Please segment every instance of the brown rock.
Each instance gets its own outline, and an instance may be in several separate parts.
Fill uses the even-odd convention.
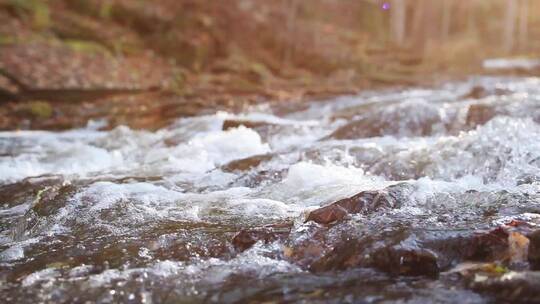
[[[278,240],[286,238],[289,234],[291,229],[292,223],[283,223],[279,224],[274,224],[261,227],[254,228],[248,229],[244,229],[240,231],[233,237],[232,242],[233,245],[236,250],[241,251],[247,250],[257,242],[262,241],[265,243],[269,243]]]
[[[265,154],[261,155],[257,155],[238,160],[234,160],[222,166],[221,169],[226,172],[242,171],[246,171],[258,166],[263,162],[271,159],[273,155],[269,154]]]
[[[480,86],[475,86],[473,87],[472,87],[468,94],[467,94],[463,97],[467,98],[474,99],[479,99],[483,97],[487,96],[487,91],[484,87]]]
[[[247,128],[254,129],[271,125],[273,125],[266,122],[257,121],[237,120],[225,120],[223,123],[222,130],[226,130],[243,126]]]
[[[488,105],[484,104],[474,104],[469,107],[466,119],[466,125],[469,127],[475,127],[479,125],[483,125],[495,116],[496,112],[493,106]]]
[[[534,271],[525,271],[523,272],[510,272],[498,277],[484,278],[477,278],[471,282],[469,287],[476,291],[492,295],[497,303],[540,303],[540,294],[538,291],[540,288],[540,272]]]
[[[532,269],[536,270],[540,270],[540,230],[537,230],[532,233],[528,236],[530,243],[529,242],[528,255],[528,260],[530,264]]]
[[[346,217],[350,212],[339,204],[341,201],[329,205],[318,209],[311,211],[306,220],[307,221],[313,221],[320,224],[329,224],[333,222],[341,220]],[[348,201],[353,198],[349,198]]]
[[[396,275],[417,276],[423,275],[428,276],[437,276],[440,271],[436,254],[428,250],[422,249],[411,249],[396,247],[388,247],[380,250],[375,253],[374,262],[375,267],[388,273]]]
[[[419,230],[407,228],[399,228],[389,231],[364,233],[355,229],[345,221],[332,226],[311,226],[312,232],[300,236],[298,241],[292,240],[292,245],[288,257],[290,261],[306,269],[316,272],[344,269],[358,267],[373,267],[393,275],[428,276],[435,276],[457,264],[468,261],[507,263],[513,262],[509,236],[515,228],[507,225],[488,231],[447,230],[443,231]]]
[[[393,185],[383,190],[373,191],[364,191],[351,197],[343,199],[324,207],[312,211],[307,217],[306,222],[313,221],[322,224],[329,224],[336,221],[342,220],[347,214],[368,213],[374,212],[378,210],[386,208],[390,209],[395,208],[399,208],[407,197],[405,194],[411,190],[413,186],[403,183],[401,184]]]
[[[380,104],[378,107],[360,115],[361,116],[349,122],[332,133],[327,138],[340,140],[351,139],[367,138],[387,135],[402,136],[424,136],[431,135],[436,125],[444,125],[444,121],[434,106],[432,105],[420,103],[416,104],[393,104]]]

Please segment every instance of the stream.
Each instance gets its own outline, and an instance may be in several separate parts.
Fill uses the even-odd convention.
[[[511,301],[540,301],[537,291],[540,286],[539,249],[540,213],[540,78],[517,77],[476,77],[465,81],[446,84],[440,87],[374,91],[289,107],[260,105],[239,114],[224,113],[181,119],[156,132],[135,130],[122,126],[103,132],[104,121],[91,121],[86,128],[62,132],[32,131],[0,132],[0,296],[8,303],[425,303],[487,303]]]

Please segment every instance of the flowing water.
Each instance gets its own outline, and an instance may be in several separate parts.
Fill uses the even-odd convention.
[[[100,123],[90,123],[87,128],[64,132],[22,131],[0,132],[0,296],[8,302],[193,303],[305,302],[406,303],[444,302],[451,303],[486,303],[502,297],[488,287],[467,283],[452,274],[455,267],[474,259],[484,262],[498,260],[489,255],[463,254],[456,247],[465,247],[471,235],[489,231],[511,221],[522,221],[534,228],[540,220],[540,78],[477,77],[465,82],[453,83],[434,89],[389,90],[308,103],[293,110],[262,105],[240,114],[218,113],[214,115],[180,119],[168,127],[154,132],[118,127],[109,131],[99,131]],[[331,224],[306,220],[311,211],[357,193],[387,193],[396,201],[393,206],[354,212]],[[268,231],[248,244],[233,241],[238,231]],[[397,264],[391,257],[400,250],[412,254],[412,268],[402,269],[409,255],[400,255]],[[528,264],[511,273],[535,275]],[[423,251],[436,258],[435,265],[423,261]],[[427,263],[437,269],[425,271]]]

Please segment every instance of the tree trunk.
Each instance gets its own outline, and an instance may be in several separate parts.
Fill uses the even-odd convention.
[[[519,19],[519,33],[518,37],[519,41],[519,47],[522,51],[523,50],[527,49],[528,39],[528,13],[529,5],[528,0],[521,0],[520,2]]]
[[[415,0],[414,15],[413,14],[412,26],[411,30],[414,46],[419,50],[424,50],[425,36],[424,20],[425,18],[425,1],[421,0]]]
[[[514,48],[515,41],[514,37],[516,26],[517,7],[516,6],[517,0],[507,0],[506,11],[504,26],[504,48],[507,53],[511,53]]]
[[[391,28],[392,38],[395,43],[400,46],[404,45],[405,40],[406,20],[406,5],[405,0],[393,0],[391,4]]]
[[[296,25],[298,10],[300,4],[298,0],[289,0],[285,2],[284,8],[286,15],[286,25],[289,37],[292,37],[292,42],[285,48],[283,56],[282,64],[287,65],[292,61],[297,49],[296,41],[295,36],[296,38]]]
[[[442,17],[441,35],[441,39],[446,42],[448,39],[450,35],[450,31],[452,7],[451,2],[453,0],[443,0]]]
[[[475,8],[477,7],[477,3],[476,0],[469,0],[465,2],[469,4],[467,4],[467,30],[470,36],[471,35],[476,36],[477,34],[477,27],[475,17]]]

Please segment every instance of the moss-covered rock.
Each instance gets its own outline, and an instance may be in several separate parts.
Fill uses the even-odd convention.
[[[30,115],[34,118],[39,119],[46,119],[51,118],[53,114],[53,110],[52,106],[48,103],[43,101],[33,101],[29,103],[24,107],[24,111]]]

